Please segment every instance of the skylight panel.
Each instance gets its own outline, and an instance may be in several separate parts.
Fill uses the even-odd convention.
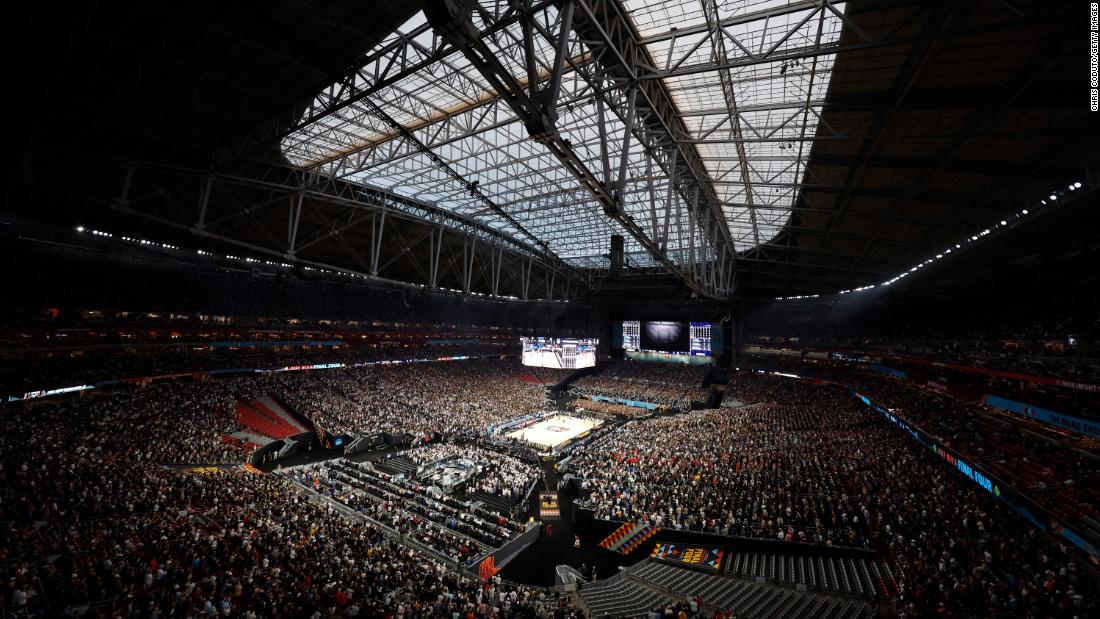
[[[832,55],[806,55],[818,43],[831,46],[839,39],[841,21],[827,9],[795,9],[793,0],[746,0],[717,3],[724,58],[709,31],[701,0],[623,0],[624,9],[640,34],[706,168],[739,252],[772,240],[786,225],[801,183],[832,67]],[[378,88],[366,101],[355,102],[285,137],[282,150],[291,163],[337,177],[377,187],[482,221],[518,238],[522,233],[371,110],[374,104],[445,163],[564,258],[579,265],[606,264],[608,235],[624,231],[605,217],[597,203],[546,148],[530,139],[522,124],[460,52],[452,51],[424,68]],[[590,87],[568,68],[559,102],[559,130],[590,170],[603,171],[597,108]],[[667,172],[647,162],[645,149],[635,138],[628,152],[624,211],[644,228],[653,228],[650,214],[655,208],[663,214],[669,194]],[[515,22],[487,38],[498,59],[519,80],[526,81],[521,30]],[[367,53],[379,54],[403,37],[412,39],[422,54],[438,48],[440,42],[419,13]],[[669,211],[680,217],[668,224],[668,253],[682,260],[693,224],[677,191]],[[622,151],[622,123],[609,110],[605,123],[610,153]],[[627,261],[640,267],[655,263],[632,237],[625,234]],[[543,37],[535,37],[539,71],[546,71],[554,50]],[[738,113],[733,116],[721,71],[730,79]],[[557,16],[552,6],[536,17],[548,29]],[[572,41],[569,55],[577,59],[588,52],[580,42]],[[506,5],[485,1],[482,9],[496,12]],[[647,229],[654,239],[666,231]],[[318,104],[334,92],[318,94]],[[482,28],[481,16],[475,11],[475,23]]]
[[[831,74],[833,54],[788,59],[784,56],[806,56],[801,51],[838,42],[842,24],[837,15],[821,7],[784,11],[795,3],[781,0],[718,2],[716,8],[725,55],[721,57],[702,9],[704,2],[672,2],[649,0],[623,0],[659,69],[669,73],[663,78],[714,184],[738,251],[744,251],[760,243],[770,242],[785,226],[798,195],[793,186],[801,183],[819,120],[817,114]],[[738,113],[733,116],[720,71],[727,71]],[[739,132],[745,163],[738,151],[736,128]],[[746,189],[742,172],[745,165],[751,190]]]

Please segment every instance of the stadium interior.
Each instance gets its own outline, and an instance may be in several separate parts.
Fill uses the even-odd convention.
[[[4,4],[12,126],[0,134],[6,179],[0,210],[0,571],[0,618],[308,617],[1073,618],[1100,617],[1100,128],[1097,109],[1097,3],[1023,0],[293,0],[199,3],[48,1]]]

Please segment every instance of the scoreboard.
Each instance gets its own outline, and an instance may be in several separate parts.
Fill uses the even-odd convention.
[[[596,351],[598,344],[598,339],[588,339],[532,337],[521,337],[522,351],[521,363],[527,366],[560,369],[571,369],[593,367],[596,363]]]

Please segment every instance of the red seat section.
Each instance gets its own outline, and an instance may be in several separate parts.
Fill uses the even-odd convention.
[[[296,428],[297,433],[307,432],[307,428],[303,427],[284,407],[269,396],[262,396],[251,401],[250,405],[257,410],[275,419],[279,420]]]
[[[250,404],[238,402],[236,406],[236,415],[239,422],[246,427],[260,434],[276,439],[283,439],[301,433],[301,429],[291,424],[278,415],[266,413]]]

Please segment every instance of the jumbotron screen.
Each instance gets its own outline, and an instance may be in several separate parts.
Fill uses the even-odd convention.
[[[622,326],[623,348],[628,351],[649,351],[688,355],[710,356],[712,352],[712,324],[704,322],[642,321],[623,321]]]
[[[640,342],[643,350],[650,350],[663,352],[682,353],[689,352],[689,331],[686,324],[680,322],[666,321],[648,321],[641,324],[640,335]]]
[[[591,367],[596,365],[596,350],[598,343],[598,339],[568,339],[539,337],[535,338],[523,337],[521,340],[523,347],[521,360],[523,365],[559,369],[569,369]]]

